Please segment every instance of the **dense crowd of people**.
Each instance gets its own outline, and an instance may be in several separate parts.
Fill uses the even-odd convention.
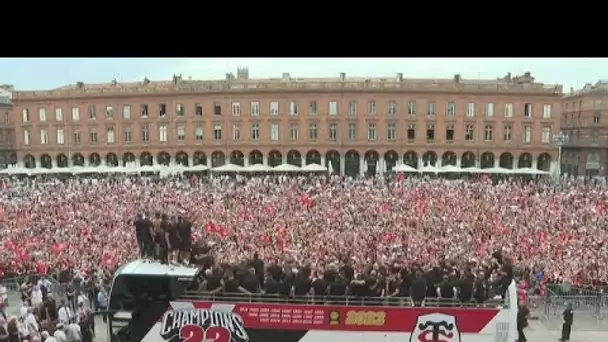
[[[608,281],[608,269],[602,266],[608,261],[607,190],[589,185],[567,185],[559,189],[543,183],[506,180],[496,183],[484,178],[473,181],[453,181],[399,176],[390,180],[377,178],[356,180],[337,177],[267,177],[250,178],[230,177],[171,179],[131,178],[46,180],[38,179],[3,179],[0,201],[0,233],[3,237],[0,252],[0,276],[78,271],[84,275],[113,270],[119,265],[139,257],[140,244],[133,223],[142,217],[155,218],[157,213],[169,213],[168,220],[186,220],[191,223],[189,234],[193,243],[203,242],[212,248],[215,259],[230,264],[236,264],[256,253],[263,262],[309,268],[311,276],[331,265],[338,266],[347,262],[357,275],[366,270],[390,270],[391,265],[438,265],[447,260],[455,266],[473,262],[480,267],[491,267],[495,260],[492,256],[498,249],[532,282],[568,282],[578,286],[603,286]],[[181,244],[170,261],[177,262],[187,251],[177,233],[173,244]]]

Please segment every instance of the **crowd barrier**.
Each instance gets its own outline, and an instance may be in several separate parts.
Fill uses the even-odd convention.
[[[553,292],[549,288],[545,296],[528,296],[527,306],[532,310],[531,311],[541,319],[561,319],[565,309],[571,304],[575,312],[576,316],[588,319],[603,320],[608,317],[608,295],[603,292],[577,288],[572,287],[565,292],[563,287],[561,291]]]
[[[13,277],[6,277],[1,279],[0,282],[2,285],[6,287],[9,292],[19,292],[22,284],[28,279],[32,279],[34,277],[41,277],[47,280],[51,283],[51,288],[48,289],[50,293],[52,293],[55,295],[61,296],[66,293],[63,289],[61,284],[55,279],[51,277],[46,275],[34,274],[30,274],[21,276]]]

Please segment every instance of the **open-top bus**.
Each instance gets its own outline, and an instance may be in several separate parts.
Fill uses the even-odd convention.
[[[126,341],[165,342],[275,342],[395,342],[399,341],[416,342],[514,342],[517,338],[516,320],[517,314],[517,299],[515,282],[509,288],[504,302],[491,300],[483,304],[465,303],[427,300],[421,307],[414,306],[409,298],[390,299],[342,297],[320,298],[305,297],[288,299],[269,296],[234,294],[211,295],[197,290],[201,277],[199,270],[186,267],[176,267],[147,262],[135,261],[124,266],[117,271],[111,288],[108,327],[112,342]]]

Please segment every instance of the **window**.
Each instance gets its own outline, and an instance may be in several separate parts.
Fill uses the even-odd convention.
[[[427,125],[427,129],[426,136],[427,142],[431,142],[435,140],[435,125],[433,124],[429,124]]]
[[[129,127],[125,127],[124,130],[124,141],[126,144],[130,144],[132,141],[132,135],[131,128]]]
[[[486,114],[485,112],[486,117],[493,117],[494,115],[494,103],[489,102],[489,103],[486,104]]]
[[[39,121],[42,122],[46,122],[46,109],[44,108],[39,108]]]
[[[218,103],[214,103],[213,108],[213,112],[215,116],[219,116],[222,115],[222,108],[220,104]]]
[[[131,106],[129,105],[123,105],[123,109],[122,110],[123,114],[123,118],[127,120],[129,120],[131,117]]]
[[[410,124],[408,127],[407,134],[407,138],[410,142],[415,140],[416,138],[416,125],[414,124]]]
[[[474,129],[474,125],[470,124],[467,124],[465,127],[465,140],[468,141],[473,141],[474,139],[475,134]]]
[[[506,125],[504,126],[503,139],[504,141],[508,142],[512,141],[512,126],[510,125]]]
[[[337,141],[338,131],[338,125],[334,123],[331,123],[329,126],[329,140],[332,141]]]
[[[270,127],[270,140],[273,141],[278,141],[279,139],[279,125],[277,124],[271,124]]]
[[[371,99],[368,103],[368,114],[376,114],[376,101],[372,100]]]
[[[600,123],[600,119],[601,115],[598,113],[594,113],[593,119],[593,123],[596,124]],[[567,122],[567,117],[566,120]]]
[[[376,124],[368,124],[367,129],[367,137],[368,141],[376,141],[377,137],[377,133]]]
[[[475,115],[475,103],[471,102],[470,101],[467,105],[467,107],[466,116],[470,117],[474,117]]]
[[[113,106],[109,105],[107,105],[105,109],[106,117],[109,118],[113,118],[114,113],[113,110]]]
[[[279,115],[279,103],[275,101],[271,102],[270,103],[270,114],[271,116],[275,116]]]
[[[64,130],[65,129],[59,128],[56,132],[56,140],[58,145],[62,145],[65,143]]]
[[[486,125],[484,128],[484,140],[487,142],[491,142],[493,139],[493,127],[490,125]]]
[[[4,115],[4,122],[5,124],[9,124],[10,122],[10,116],[9,112],[5,112]]]
[[[233,116],[240,116],[241,112],[241,109],[240,102],[232,102],[231,107],[231,112]]]
[[[451,101],[447,103],[446,114],[448,116],[455,116],[456,108],[456,103],[452,101]]]
[[[523,142],[525,143],[529,143],[531,142],[531,138],[532,132],[531,126],[524,126],[523,137]]]
[[[397,132],[396,131],[396,124],[394,123],[389,123],[387,129],[387,139],[390,141],[395,141]]]
[[[233,124],[232,129],[232,140],[237,141],[239,141],[241,137],[241,125],[239,124]]]
[[[251,102],[250,107],[250,115],[253,116],[259,116],[260,112],[260,106],[259,102]]]
[[[531,118],[533,115],[533,107],[531,103],[525,103],[524,106],[524,117],[529,118]]]
[[[163,118],[166,117],[167,113],[167,105],[162,103],[158,105],[158,114],[159,118]]]
[[[408,115],[415,115],[416,113],[416,102],[414,101],[410,101],[408,104]]]
[[[329,104],[329,115],[333,115],[332,116],[338,115],[338,103],[335,101],[330,101]]]
[[[356,116],[358,111],[358,108],[357,101],[353,101],[355,100],[349,102],[349,116]]]
[[[63,121],[63,119],[62,108],[55,108],[55,111],[56,121]]]
[[[552,105],[550,104],[544,104],[543,107],[543,117],[544,119],[548,119],[551,118],[552,114]]]
[[[186,127],[183,125],[179,125],[177,128],[177,138],[179,142],[184,142],[186,139]]]
[[[91,127],[89,130],[89,143],[92,145],[96,145],[98,142],[98,135],[97,131],[95,127]]]
[[[511,103],[506,103],[504,109],[504,117],[508,117],[509,118],[513,116],[513,104]]]
[[[31,131],[29,129],[25,129],[24,132],[24,145],[29,146],[31,143]]]
[[[436,112],[436,107],[435,102],[428,102],[427,105],[427,115],[431,116],[435,116]]]
[[[251,139],[255,141],[259,140],[260,135],[260,131],[259,124],[257,123],[255,123],[251,125]]]
[[[185,114],[185,108],[183,104],[178,103],[177,105],[176,103],[176,115],[179,117],[183,117]]]
[[[29,121],[29,109],[25,108],[22,111],[22,119],[24,123],[30,122]]]
[[[197,125],[195,129],[195,138],[197,142],[199,142],[203,141],[203,126],[201,125]]]
[[[290,113],[290,115],[298,115],[298,105],[296,101],[290,101],[289,109]]]
[[[115,131],[113,126],[108,126],[106,129],[106,140],[108,144],[114,144],[115,142]]]
[[[543,127],[542,130],[541,142],[544,143],[550,143],[551,141],[551,128],[549,127]]]
[[[357,127],[355,123],[349,123],[348,126],[348,137],[350,141],[355,141],[356,139],[357,131]]]
[[[81,132],[78,130],[74,130],[73,133],[73,144],[76,145],[80,145],[81,143]]]
[[[388,114],[392,116],[396,115],[397,113],[397,102],[393,100],[390,100],[388,103]]]
[[[309,115],[312,116],[316,116],[317,114],[317,105],[316,101],[311,101],[309,104]]]
[[[202,104],[198,103],[196,103],[195,106],[195,116],[199,117],[203,116],[203,108]]]
[[[299,137],[299,128],[297,124],[291,124],[290,127],[290,141],[297,141]]]
[[[72,110],[72,121],[79,121],[80,116],[79,111],[79,107],[73,107]]]
[[[454,125],[452,124],[448,124],[446,127],[446,141],[449,142],[453,142],[454,140],[455,132]]]
[[[317,126],[315,123],[311,123],[310,125],[309,123],[309,140],[312,141],[316,141],[318,137]]]
[[[41,130],[40,128],[40,144],[43,145],[47,145],[48,143],[48,133],[46,128],[42,128]]]
[[[222,129],[221,125],[214,125],[213,137],[215,142],[218,142],[222,140]]]
[[[96,118],[96,109],[95,105],[89,105],[88,108],[89,119],[91,120],[95,120]]]
[[[149,130],[148,126],[143,126],[141,129],[141,139],[143,143],[147,144],[149,141]]]
[[[141,118],[145,119],[148,118],[149,112],[149,106],[147,104],[143,104],[141,105],[140,106],[140,114]]]
[[[162,142],[167,142],[168,140],[168,127],[165,125],[160,125],[159,128],[159,141]]]

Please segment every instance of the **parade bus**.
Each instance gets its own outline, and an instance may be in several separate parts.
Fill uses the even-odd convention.
[[[235,294],[223,294],[215,296],[198,290],[202,277],[202,271],[194,268],[171,266],[150,262],[135,261],[124,266],[116,272],[111,289],[108,322],[108,334],[113,342],[326,342],[512,342],[518,339],[516,323],[518,305],[515,281],[510,285],[504,301],[495,298],[481,304],[429,299],[420,306],[414,306],[410,298],[374,298],[336,297],[327,298],[295,297],[285,298],[255,295]]]

